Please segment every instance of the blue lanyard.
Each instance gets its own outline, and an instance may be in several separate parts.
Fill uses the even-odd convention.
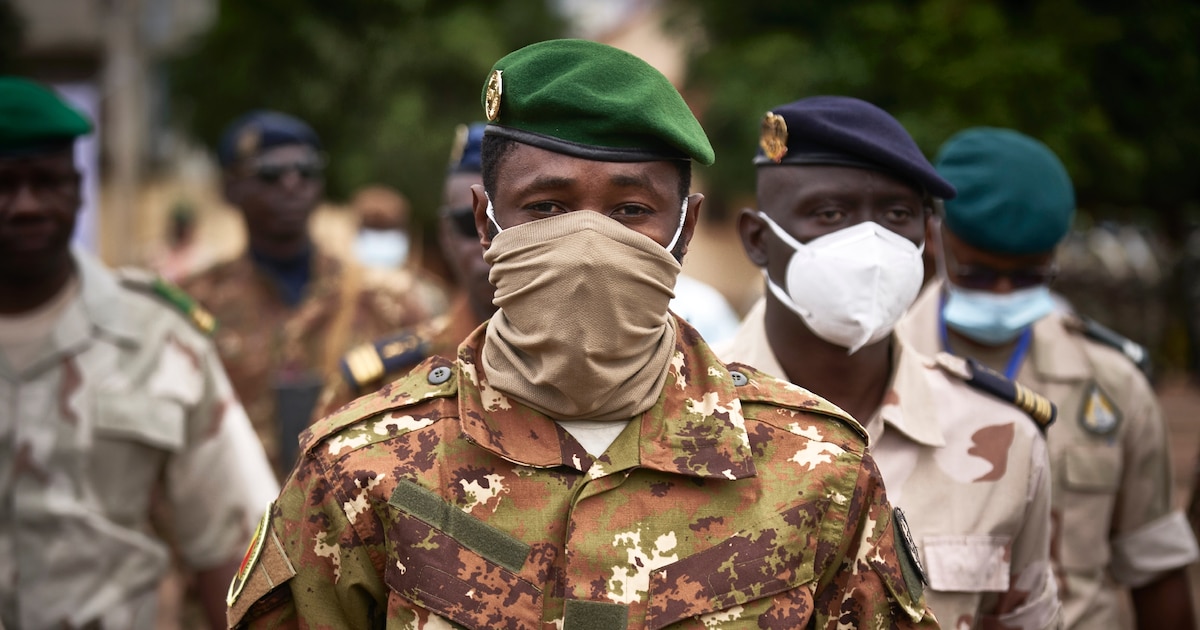
[[[1025,357],[1028,353],[1031,344],[1032,332],[1032,327],[1027,327],[1021,334],[1005,368],[1004,375],[1010,380],[1014,380]],[[941,307],[938,311],[938,320],[940,340],[943,350],[950,352],[948,332],[943,313],[945,298]]]

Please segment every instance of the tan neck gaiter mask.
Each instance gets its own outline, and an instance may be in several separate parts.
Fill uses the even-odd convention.
[[[491,265],[490,280],[496,288],[494,300],[499,309],[488,324],[481,360],[490,385],[554,419],[625,420],[652,408],[661,391],[675,346],[676,330],[667,310],[681,266],[659,243],[597,212],[582,210],[506,228],[494,237],[484,259]]]

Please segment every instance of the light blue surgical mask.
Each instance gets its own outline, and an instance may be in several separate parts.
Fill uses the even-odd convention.
[[[942,313],[947,327],[977,342],[987,345],[1001,345],[1015,340],[1025,329],[1054,310],[1056,304],[1048,287],[1044,285],[1035,286],[1003,294],[961,288],[948,281],[945,285],[948,295]]]

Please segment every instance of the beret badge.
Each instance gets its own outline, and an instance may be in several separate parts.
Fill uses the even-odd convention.
[[[499,116],[502,92],[503,91],[502,74],[502,70],[494,70],[488,80],[485,89],[485,113],[488,121],[495,121]]]
[[[788,137],[787,126],[784,118],[772,112],[767,112],[764,116],[761,124],[760,145],[766,156],[774,162],[778,164],[787,153],[787,143]]]
[[[467,125],[463,124],[458,124],[455,130],[455,138],[451,150],[449,165],[452,169],[462,159],[469,137],[469,129]]]
[[[250,125],[245,128],[239,135],[236,142],[237,155],[242,159],[248,158],[254,155],[258,152],[262,139],[262,133],[256,126]]]

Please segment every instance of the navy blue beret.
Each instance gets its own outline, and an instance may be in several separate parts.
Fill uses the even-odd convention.
[[[912,184],[935,197],[950,199],[956,195],[955,188],[937,173],[903,126],[887,112],[869,103],[855,98],[838,96],[815,96],[776,107],[763,116],[759,149],[753,162],[758,166],[787,165],[838,165],[882,171]]]
[[[452,149],[449,170],[450,174],[461,173],[481,173],[481,143],[487,123],[477,122],[469,125],[460,125],[457,130],[455,141]]]
[[[321,149],[320,139],[308,124],[292,116],[279,112],[264,110],[255,110],[240,117],[228,125],[222,133],[217,148],[218,160],[222,167],[227,167],[241,160],[253,157],[273,147],[295,144],[307,145],[317,150]]]

